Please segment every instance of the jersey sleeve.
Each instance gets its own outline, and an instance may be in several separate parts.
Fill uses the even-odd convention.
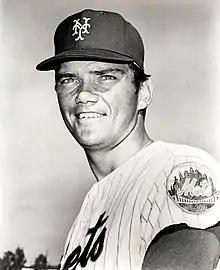
[[[174,157],[174,163],[171,170],[167,176],[166,183],[167,205],[173,215],[174,223],[176,218],[180,216],[181,221],[191,227],[203,229],[214,225],[220,221],[220,166],[214,158],[203,150],[195,148],[191,149],[189,146],[189,149],[185,155],[183,154]]]
[[[178,151],[167,149],[170,154],[168,160],[153,184],[151,190],[146,199],[141,212],[141,216],[142,238],[145,243],[145,248],[147,248],[157,233],[166,227],[172,225],[184,223],[193,228],[205,229],[214,225],[220,221],[220,166],[214,158],[203,150],[186,146],[178,146]]]

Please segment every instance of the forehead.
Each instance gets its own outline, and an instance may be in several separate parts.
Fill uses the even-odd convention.
[[[58,73],[63,72],[83,73],[85,73],[91,71],[120,71],[120,70],[126,73],[130,71],[128,64],[109,63],[107,62],[87,61],[67,61],[69,62],[64,62],[59,65],[56,70]]]

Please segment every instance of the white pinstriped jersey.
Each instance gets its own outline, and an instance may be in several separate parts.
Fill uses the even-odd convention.
[[[81,209],[69,233],[61,263],[61,269],[125,270],[140,270],[142,265],[146,250],[157,233],[164,228],[173,224],[185,223],[192,227],[204,229],[217,223],[220,219],[220,168],[217,162],[208,154],[202,150],[185,145],[179,145],[157,141],[142,149],[135,155],[91,188],[84,201]]]

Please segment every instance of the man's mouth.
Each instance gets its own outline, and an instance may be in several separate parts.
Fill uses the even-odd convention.
[[[83,112],[81,113],[80,113],[74,116],[78,119],[87,119],[96,118],[100,118],[106,115],[104,113],[90,112]],[[72,114],[71,119],[73,116]]]

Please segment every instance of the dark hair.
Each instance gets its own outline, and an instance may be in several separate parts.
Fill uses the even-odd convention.
[[[141,83],[147,81],[151,76],[152,75],[145,74],[143,69],[141,69],[138,67],[133,63],[127,65],[129,66],[129,67],[133,73],[134,74],[133,83],[136,89],[136,93],[138,93]],[[146,109],[143,109],[139,111],[145,119],[146,113]]]
[[[149,79],[151,75],[148,75],[144,73],[143,69],[141,69],[134,64],[135,63],[131,63],[128,65],[131,70],[132,70],[134,75],[134,79],[133,82],[138,92],[141,83]]]

